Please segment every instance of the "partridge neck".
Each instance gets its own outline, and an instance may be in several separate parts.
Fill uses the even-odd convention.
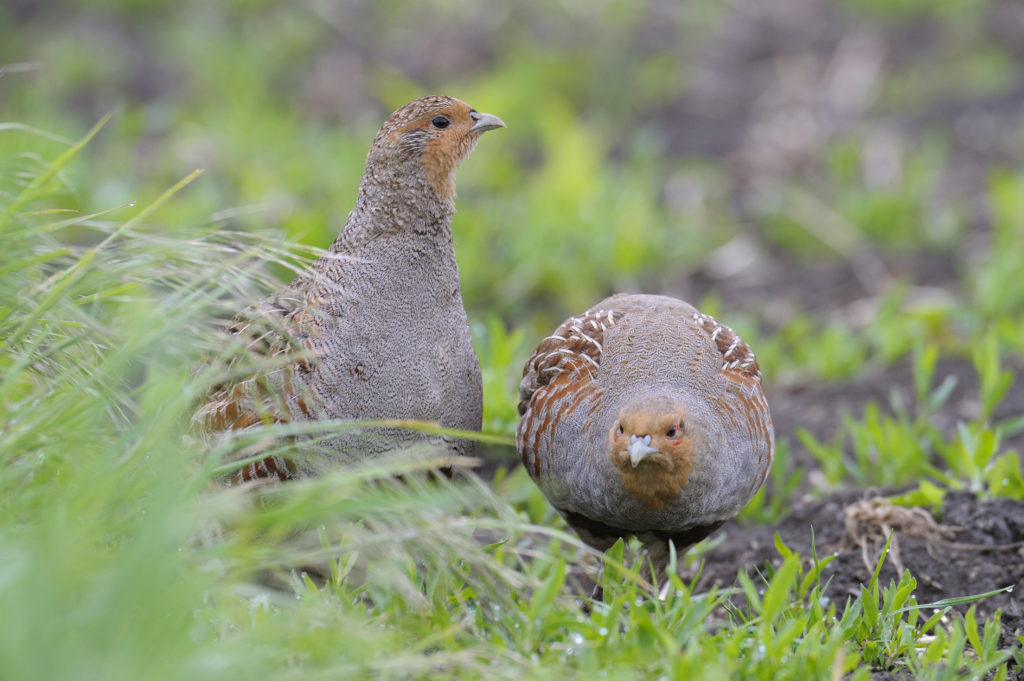
[[[450,223],[455,210],[453,198],[439,196],[429,182],[419,177],[405,177],[400,180],[390,175],[371,174],[368,170],[361,183],[355,206],[350,213],[343,229],[330,250],[334,252],[344,252],[360,246],[384,236],[403,238],[447,241],[451,240]]]

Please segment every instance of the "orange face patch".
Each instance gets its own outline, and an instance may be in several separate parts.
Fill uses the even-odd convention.
[[[680,406],[667,398],[656,398],[631,405],[622,410],[609,435],[612,460],[618,470],[624,490],[639,500],[645,507],[655,510],[666,507],[675,499],[686,484],[693,469],[693,441],[686,427],[685,413]]]
[[[439,195],[454,198],[454,169],[473,149],[480,136],[479,131],[469,132],[475,122],[471,115],[474,110],[463,101],[452,99],[448,105],[432,108],[394,130],[391,137],[393,142],[400,145],[407,136],[422,136],[421,163],[427,178]]]

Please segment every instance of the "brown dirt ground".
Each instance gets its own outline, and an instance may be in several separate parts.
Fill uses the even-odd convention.
[[[977,602],[978,615],[988,617],[998,609],[1002,612],[1001,648],[1016,645],[1016,636],[1024,633],[1024,608],[1020,599],[1024,589],[1024,502],[1003,499],[978,501],[968,493],[948,493],[942,511],[942,525],[950,531],[945,537],[923,538],[910,526],[896,532],[900,560],[917,580],[916,596],[919,605],[951,597],[984,593],[1012,585],[1013,589]],[[775,524],[744,527],[732,522],[720,531],[724,539],[706,554],[696,588],[702,591],[714,585],[732,586],[738,569],[745,565],[748,575],[757,580],[756,570],[782,563],[774,541],[776,531],[787,546],[801,554],[807,567],[810,563],[813,543],[820,558],[836,552],[836,558],[824,570],[822,583],[827,585],[823,593],[841,608],[843,603],[859,593],[860,585],[868,582],[882,543],[879,523],[861,523],[857,531],[863,535],[875,531],[867,544],[868,565],[861,549],[845,529],[846,515],[869,495],[859,490],[834,494],[825,499],[797,503],[788,515]],[[882,587],[899,578],[892,553],[883,565],[879,581]],[[1024,670],[1014,669],[1010,678],[1024,679]],[[873,679],[899,678],[883,672]],[[970,606],[964,605],[955,608],[963,613]]]

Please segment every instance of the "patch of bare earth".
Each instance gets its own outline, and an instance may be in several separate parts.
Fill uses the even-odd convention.
[[[868,583],[888,532],[893,530],[895,551],[889,551],[880,574],[881,587],[899,579],[899,567],[909,570],[917,581],[916,597],[919,604],[1013,587],[1012,591],[1000,593],[977,602],[978,615],[988,617],[1000,609],[1002,626],[1001,648],[1016,645],[1016,635],[1024,633],[1024,502],[1006,499],[976,500],[972,494],[948,492],[938,523],[924,510],[893,507],[864,491],[846,491],[821,500],[797,502],[790,513],[775,524],[744,527],[732,522],[721,530],[724,539],[705,555],[696,590],[704,591],[713,586],[732,586],[738,569],[744,568],[755,581],[768,564],[778,567],[782,560],[775,546],[775,532],[789,548],[800,553],[807,569],[811,563],[814,548],[819,558],[835,554],[835,559],[823,570],[824,595],[842,608],[842,604],[858,595],[862,584]],[[875,679],[904,678],[880,669]],[[1012,669],[1010,679],[1024,679],[1024,670]],[[962,613],[969,605],[955,606]]]

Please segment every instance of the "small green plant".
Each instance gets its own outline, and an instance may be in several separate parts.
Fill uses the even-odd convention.
[[[989,190],[990,205],[993,213],[992,239],[990,253],[985,259],[985,266],[977,268],[970,273],[971,290],[973,307],[988,321],[1004,318],[1017,318],[1024,302],[1024,289],[1021,285],[1015,249],[1024,237],[1024,222],[1021,217],[1024,213],[1024,178],[1018,174],[996,173],[991,180]]]
[[[956,437],[941,447],[939,451],[948,468],[948,473],[937,476],[945,484],[955,489],[964,487],[980,497],[999,496],[1019,499],[1024,498],[1024,480],[1021,473],[1019,455],[1014,451],[1000,452],[1000,433],[982,425],[961,423],[958,427]]]
[[[841,323],[822,323],[800,313],[790,319],[771,336],[762,338],[757,334],[743,334],[754,349],[768,380],[777,375],[789,373],[831,381],[838,381],[851,378],[864,368],[869,358],[870,347],[858,334]]]
[[[957,383],[956,377],[948,374],[938,386],[934,387],[936,365],[939,357],[939,348],[935,345],[922,346],[918,345],[912,354],[913,380],[915,403],[915,421],[920,422],[927,422],[936,414],[948,400]],[[904,407],[900,405],[896,411],[904,411]]]
[[[1012,371],[1002,368],[999,343],[995,334],[989,333],[981,340],[972,346],[972,358],[979,382],[979,395],[981,406],[979,421],[988,422],[991,418],[995,409],[1004,397],[1014,381],[1014,375]]]
[[[947,666],[946,672],[958,672],[961,665],[969,665],[976,678],[997,668],[1001,669],[997,674],[1006,675],[1005,663],[1012,656],[1009,650],[997,650],[999,613],[986,624],[983,637],[979,637],[974,605],[962,618],[954,617],[948,629],[939,625],[950,615],[952,606],[976,601],[1003,591],[945,599],[938,602],[920,605],[913,595],[917,583],[908,571],[904,571],[898,582],[892,582],[882,590],[879,585],[879,575],[892,539],[891,534],[880,554],[870,581],[861,587],[860,595],[846,613],[855,613],[848,624],[849,641],[861,651],[864,662],[876,669],[887,670],[904,667],[919,676],[942,659]],[[966,642],[973,647],[977,658],[969,661],[963,653]],[[921,612],[926,609],[934,611],[924,619]]]
[[[932,470],[930,461],[939,434],[929,423],[913,420],[905,411],[893,417],[883,414],[877,402],[869,401],[859,419],[845,415],[841,426],[831,443],[821,443],[805,429],[798,429],[797,435],[801,442],[817,460],[827,481],[834,486],[848,480],[860,486],[880,485],[889,486],[902,484]]]
[[[531,349],[526,339],[525,329],[519,328],[509,330],[498,317],[491,314],[484,323],[472,325],[474,345],[480,361],[483,379],[484,407],[483,431],[513,435],[518,419],[518,383],[521,377],[514,369],[523,366]]]
[[[830,442],[821,442],[806,430],[798,428],[797,437],[818,462],[826,480],[834,486],[850,480],[860,486],[898,486],[926,476],[954,489],[966,488],[980,496],[1002,496],[1024,499],[1024,480],[1020,471],[1018,454],[1013,451],[1001,451],[1002,426],[992,427],[989,423],[994,408],[1002,400],[1013,380],[1013,373],[1001,368],[994,336],[990,338],[974,355],[979,378],[980,416],[969,423],[959,422],[955,437],[946,439],[934,424],[936,416],[955,388],[956,380],[949,375],[934,389],[934,374],[939,351],[936,346],[917,347],[913,355],[915,401],[912,409],[895,390],[890,399],[892,415],[885,414],[877,402],[869,401],[859,419],[844,415],[841,427]],[[933,482],[922,481],[915,496],[933,507],[937,497]],[[1012,421],[1005,427],[1016,428],[1018,422]]]

